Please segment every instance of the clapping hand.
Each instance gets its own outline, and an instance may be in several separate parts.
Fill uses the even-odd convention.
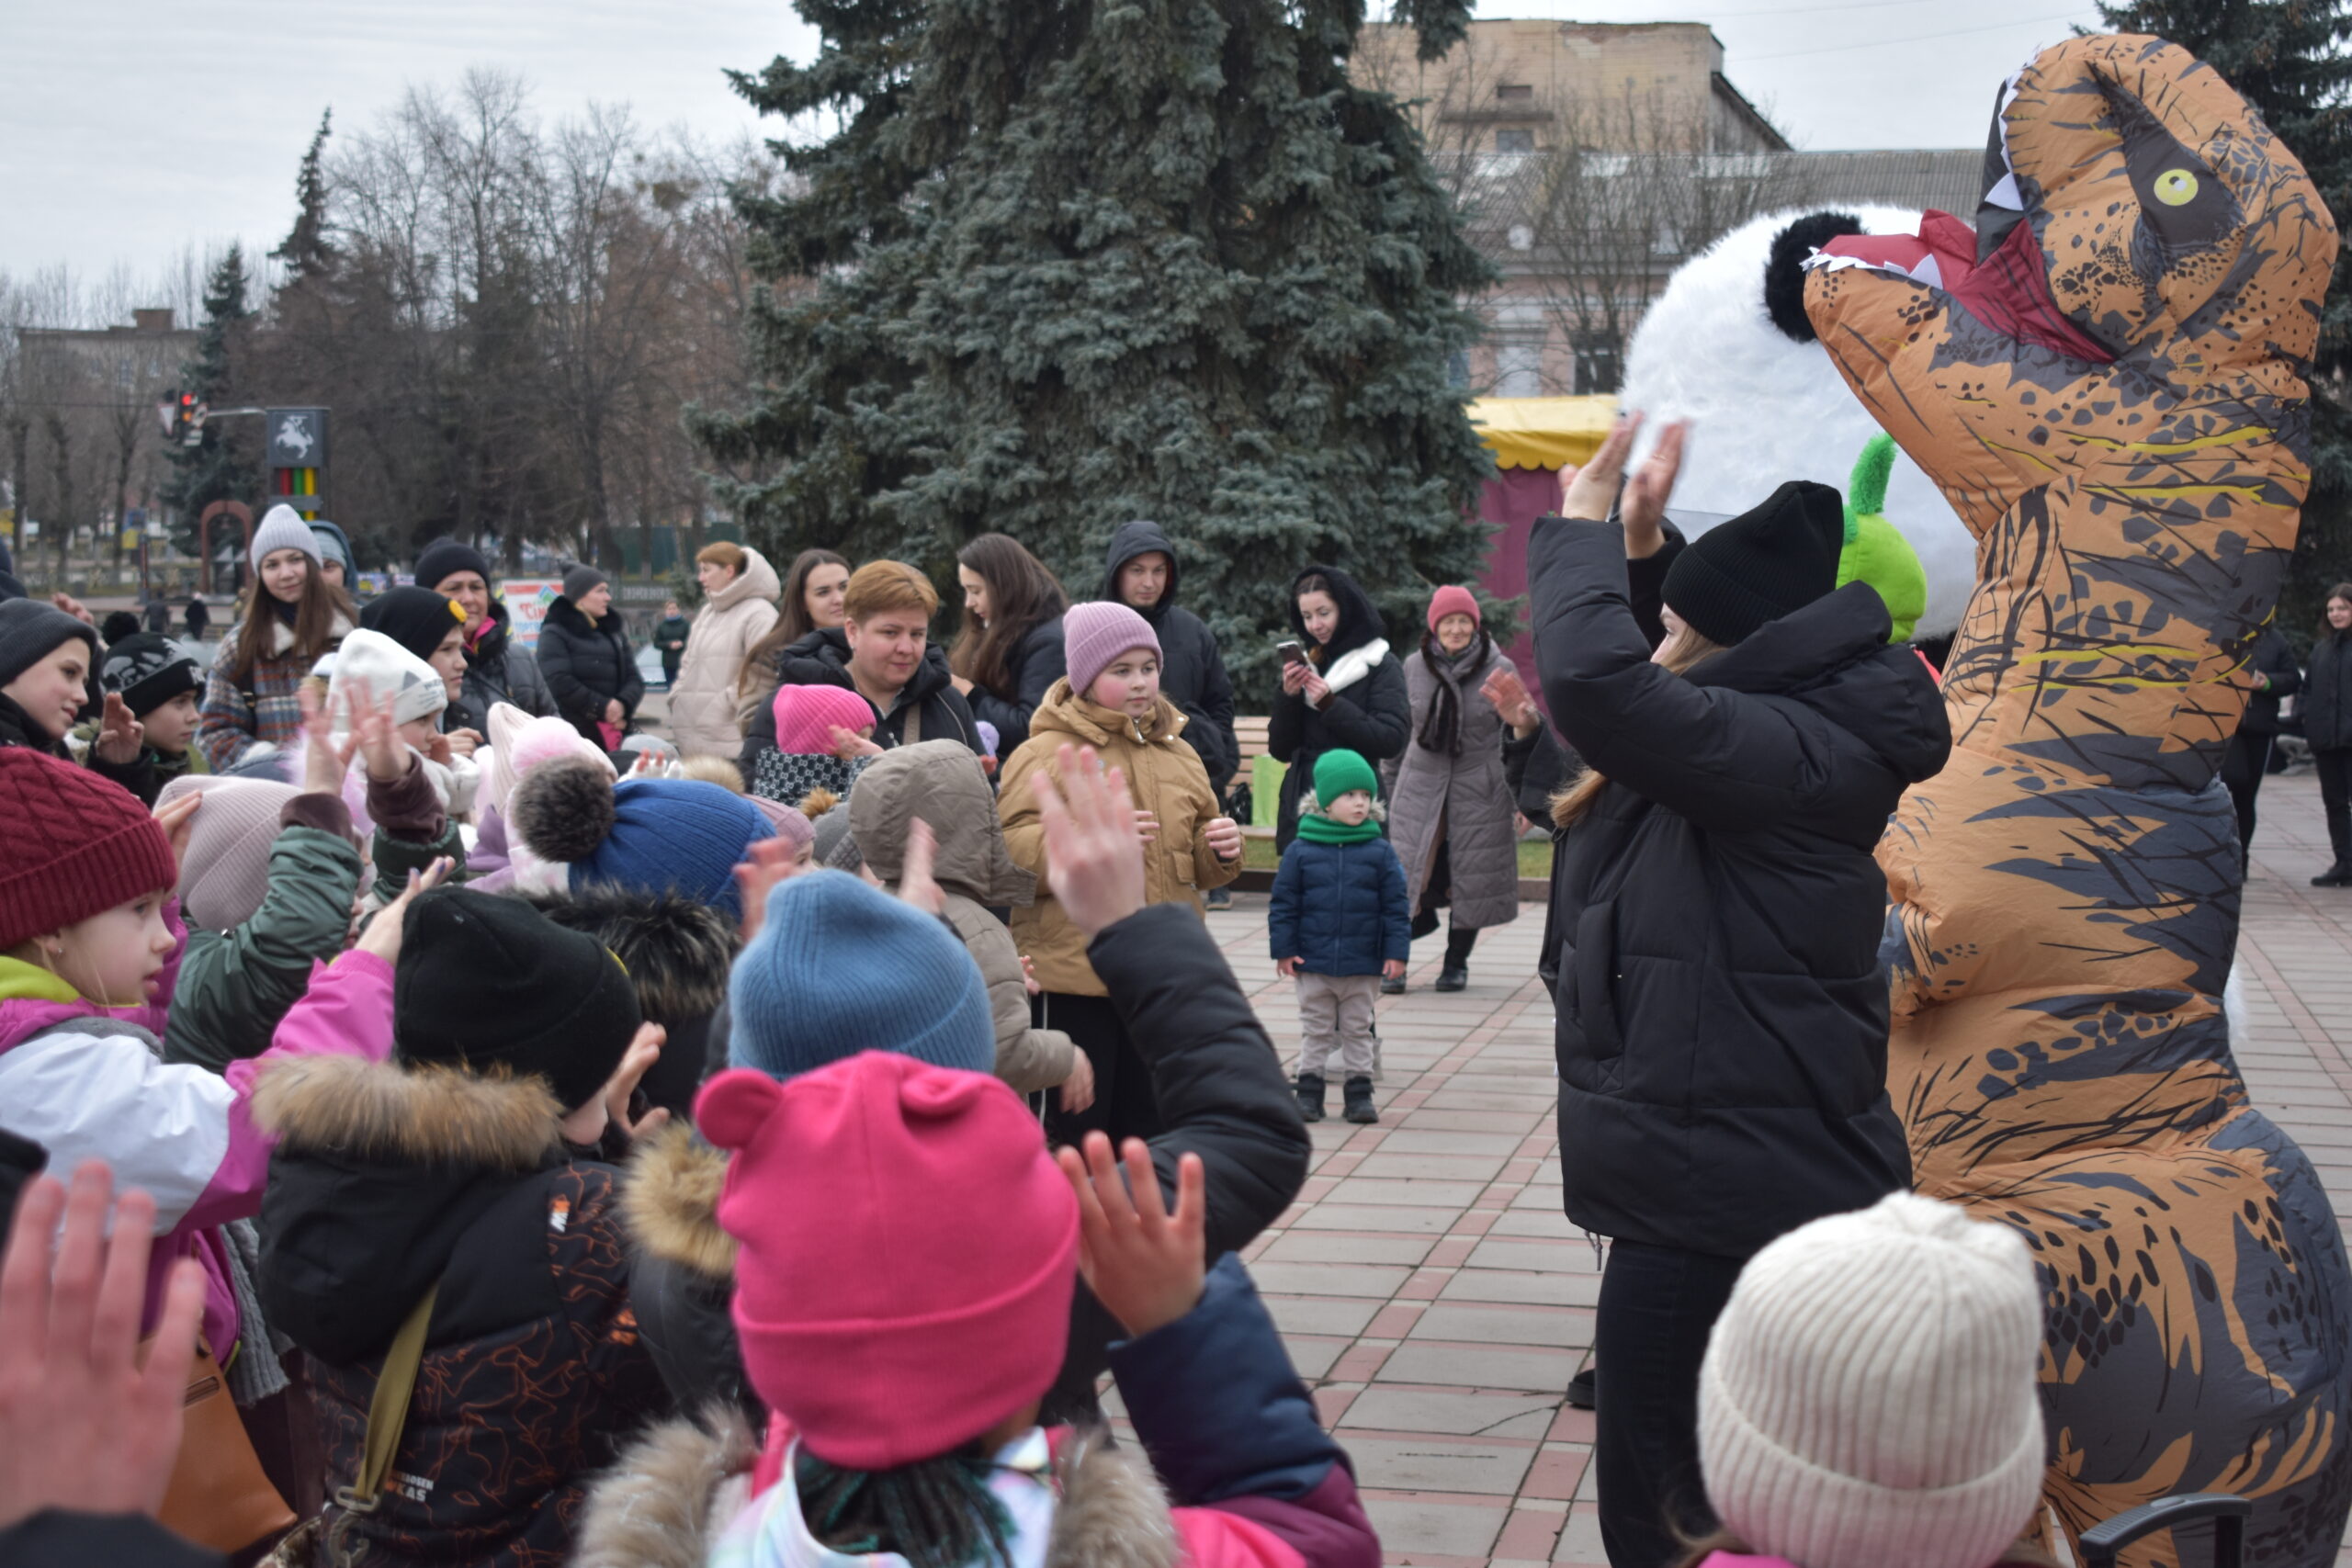
[[[1647,558],[1663,547],[1667,506],[1680,467],[1685,441],[1690,426],[1686,420],[1666,423],[1651,454],[1634,468],[1626,481],[1620,510],[1629,559]]]
[[[1532,734],[1541,724],[1541,716],[1521,678],[1514,668],[1503,663],[1498,666],[1480,685],[1480,693],[1521,739]]]
[[[202,803],[202,793],[190,792],[153,809],[153,816],[170,845],[176,864],[184,865],[192,829],[192,818]]]
[[[93,1159],[76,1168],[70,1190],[49,1176],[29,1182],[20,1199],[0,1272],[0,1529],[49,1507],[89,1514],[153,1513],[164,1501],[181,1442],[185,1393],[207,1294],[202,1267],[190,1258],[171,1266],[152,1346],[142,1366],[135,1356],[156,1213],[155,1201],[144,1191],[129,1191],[114,1205],[109,1235],[110,1171]]]
[[[756,840],[749,846],[747,861],[735,865],[734,874],[739,889],[741,908],[739,930],[741,942],[748,946],[763,927],[768,897],[775,886],[800,872],[794,846],[780,837]]]
[[[401,739],[390,704],[378,705],[365,682],[354,682],[348,690],[347,702],[352,746],[364,760],[369,781],[380,784],[396,783],[406,776],[413,765],[408,746]]]
[[[1179,1159],[1175,1212],[1167,1212],[1148,1147],[1138,1138],[1124,1143],[1124,1177],[1106,1134],[1088,1133],[1082,1150],[1064,1146],[1056,1156],[1077,1195],[1080,1213],[1080,1270],[1098,1299],[1135,1338],[1178,1321],[1197,1306],[1204,1291],[1204,1168],[1198,1154],[1185,1153]]]
[[[944,894],[934,880],[933,870],[936,854],[936,837],[928,822],[918,817],[909,820],[899,882],[899,899],[934,917],[944,909]]]
[[[1146,903],[1143,845],[1122,770],[1107,769],[1092,748],[1059,747],[1053,770],[1060,784],[1041,769],[1031,779],[1044,831],[1049,890],[1079,930],[1089,938],[1140,910]]]
[[[843,761],[854,761],[863,757],[880,756],[885,749],[871,739],[845,727],[835,725],[829,728],[829,737],[832,745],[834,757]]]

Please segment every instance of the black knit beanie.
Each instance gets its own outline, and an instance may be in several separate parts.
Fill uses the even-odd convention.
[[[0,602],[0,685],[11,682],[68,641],[78,638],[87,645],[95,661],[98,640],[96,628],[46,602],[26,598]]]
[[[610,580],[605,573],[592,566],[582,564],[573,566],[564,572],[561,580],[563,595],[576,604],[580,599],[598,586],[607,584]]]
[[[466,623],[464,614],[455,600],[429,589],[400,585],[371,601],[361,610],[360,620],[363,628],[385,635],[421,660],[428,660],[452,629],[462,629]]]
[[[456,888],[436,890],[414,900],[406,914],[392,999],[395,1055],[405,1063],[454,1065],[480,1074],[503,1067],[518,1076],[543,1076],[567,1113],[593,1100],[616,1069],[641,1021],[634,987],[618,959],[594,938],[559,926],[519,900]]]
[[[482,554],[471,547],[451,538],[442,537],[430,542],[417,556],[414,567],[415,585],[427,589],[437,589],[440,583],[454,574],[469,571],[479,574],[487,585],[492,578],[490,563]]]
[[[170,639],[155,633],[135,632],[108,645],[100,664],[100,680],[106,692],[120,694],[133,716],[142,716],[185,692],[202,690],[206,678],[197,660]]]
[[[1757,506],[1713,528],[1684,547],[1668,569],[1663,589],[1664,603],[1699,634],[1724,647],[1735,646],[1766,624],[1795,611],[1835,591],[1844,536],[1843,502],[1836,489],[1810,481],[1787,480]]]

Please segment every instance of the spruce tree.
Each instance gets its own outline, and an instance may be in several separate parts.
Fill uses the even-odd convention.
[[[1349,81],[1362,0],[1132,0],[1114,6],[1056,0],[800,0],[826,40],[813,65],[780,61],[736,85],[763,113],[839,113],[839,134],[785,154],[793,177],[787,194],[742,199],[763,289],[750,321],[761,393],[750,410],[698,417],[696,430],[720,458],[775,472],[730,493],[757,539],[781,553],[821,543],[860,558],[896,554],[947,578],[961,543],[987,530],[1020,537],[1081,598],[1096,593],[1107,536],[1122,521],[1155,517],[1180,545],[1185,603],[1211,621],[1238,678],[1266,680],[1292,574],[1317,558],[1357,571],[1404,629],[1433,584],[1476,578],[1487,546],[1474,506],[1489,466],[1445,368],[1477,330],[1463,301],[1490,280],[1396,101]],[[1467,0],[1424,0],[1408,15],[1432,57],[1462,35]]]
[[[2304,509],[2295,564],[2279,608],[2282,630],[2301,648],[2313,636],[2329,584],[2352,578],[2352,7],[2344,0],[2141,0],[2135,4],[2100,4],[2101,19],[2114,31],[2153,34],[2176,43],[2212,67],[2241,94],[2302,163],[2347,243],[2339,250],[2312,373],[2312,487]]]
[[[298,169],[297,192],[298,211],[294,227],[285,240],[269,254],[286,265],[281,289],[293,288],[308,276],[332,267],[336,253],[328,239],[328,187],[322,163],[325,145],[331,133],[332,107],[326,110]]]
[[[238,449],[222,422],[209,422],[204,426],[197,446],[174,446],[169,455],[172,471],[164,491],[175,514],[171,535],[176,547],[191,554],[198,549],[198,518],[206,506],[218,500],[254,501],[260,493],[258,468],[252,455]],[[253,313],[247,302],[248,286],[240,245],[232,243],[208,277],[204,318],[194,356],[184,365],[181,386],[209,405],[221,404],[232,390],[235,361],[243,349]]]

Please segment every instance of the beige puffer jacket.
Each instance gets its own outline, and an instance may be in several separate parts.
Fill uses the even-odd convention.
[[[737,682],[748,652],[775,625],[781,585],[775,570],[758,551],[746,547],[744,566],[734,581],[712,597],[693,621],[679,675],[668,696],[672,734],[684,755],[716,755],[733,760],[742,748],[738,721]]]
[[[933,740],[894,750],[868,763],[849,795],[850,831],[867,867],[895,892],[901,874],[909,824],[918,817],[930,825],[937,843],[933,874],[944,896],[944,915],[960,936],[987,983],[996,1038],[995,1075],[1021,1094],[1034,1093],[1064,1082],[1074,1067],[1075,1045],[1064,1032],[1032,1028],[1030,1002],[1014,940],[990,907],[1025,907],[1034,896],[1037,879],[1010,859],[989,786],[978,757],[958,740]]]
[[[1040,772],[1057,778],[1053,761],[1061,745],[1093,746],[1105,763],[1124,770],[1134,803],[1158,818],[1157,837],[1146,851],[1146,898],[1151,903],[1187,901],[1200,913],[1204,893],[1236,879],[1242,862],[1223,862],[1208,848],[1204,829],[1221,813],[1198,753],[1181,738],[1188,718],[1163,695],[1149,717],[1140,722],[1075,694],[1066,676],[1049,689],[1032,718],[1030,737],[1003,767],[999,799],[1005,838],[1013,862],[1042,877],[1046,868],[1044,836],[1032,780]],[[1086,939],[1041,885],[1031,906],[1012,911],[1012,934],[1046,992],[1102,997],[1106,990],[1087,962]]]

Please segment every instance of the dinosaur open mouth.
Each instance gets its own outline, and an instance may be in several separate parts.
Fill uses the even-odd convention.
[[[2112,363],[2117,355],[2071,321],[2060,308],[2050,287],[2046,264],[2030,222],[2015,221],[2001,243],[1979,264],[1977,231],[1952,214],[1932,209],[1924,214],[1917,235],[1845,235],[1826,243],[1807,265],[1832,268],[1849,265],[1898,273],[1942,291],[1977,321],[1995,331],[2075,358],[2098,364]]]

